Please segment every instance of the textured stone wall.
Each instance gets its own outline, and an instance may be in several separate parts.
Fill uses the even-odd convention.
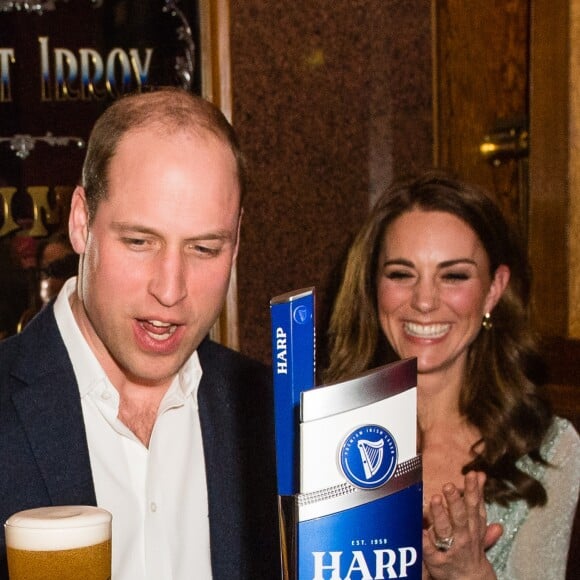
[[[348,243],[364,217],[375,195],[393,178],[432,165],[432,103],[430,2],[415,0],[276,0],[231,0],[231,30],[233,118],[248,159],[250,177],[238,266],[240,350],[269,363],[271,358],[269,298],[293,289],[317,286],[319,363],[324,364],[324,334],[337,268]]]

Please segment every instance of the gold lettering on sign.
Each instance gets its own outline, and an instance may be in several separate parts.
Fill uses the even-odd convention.
[[[79,93],[72,87],[77,83],[78,73],[78,64],[75,55],[71,50],[63,48],[56,48],[54,51],[55,77],[57,80],[55,84],[54,96],[56,101],[69,100],[77,100]]]
[[[148,81],[153,52],[153,48],[146,48],[143,57],[137,48],[123,49],[115,46],[104,58],[97,50],[90,48],[80,48],[77,54],[68,48],[54,48],[52,52],[52,69],[49,41],[49,37],[39,37],[41,73],[41,101],[94,100],[109,97],[116,98],[132,90],[140,90]]]
[[[15,63],[14,48],[0,48],[0,102],[12,102],[11,88],[10,65]]]
[[[4,223],[0,231],[0,237],[4,236],[13,231],[19,229],[19,225],[14,221],[11,210],[11,205],[12,199],[17,190],[15,187],[0,187],[0,197],[2,200],[2,210]]]
[[[55,211],[49,206],[48,195],[49,190],[48,186],[28,186],[27,191],[31,198],[33,203],[33,222],[31,228],[27,231],[27,235],[34,237],[42,237],[48,235],[48,231],[43,223],[42,214],[43,209],[46,225],[58,224],[59,218],[59,214],[58,207]]]
[[[106,90],[98,88],[99,83],[102,82],[104,69],[102,59],[100,55],[96,50],[87,48],[80,48],[79,53],[81,64],[81,69],[83,72],[83,81],[81,84],[81,100],[102,99],[106,97]]]
[[[32,201],[32,224],[30,228],[21,232],[27,236],[38,237],[43,237],[49,234],[47,226],[64,226],[63,220],[67,219],[71,196],[74,186],[54,186],[53,190],[54,198],[54,204],[50,203],[49,196],[50,186],[28,186],[25,191]],[[17,191],[16,187],[0,187],[0,198],[2,211],[3,223],[0,233],[0,237],[22,228],[14,219],[12,211],[12,200]]]

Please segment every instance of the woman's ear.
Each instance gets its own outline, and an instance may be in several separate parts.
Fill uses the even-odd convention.
[[[495,271],[485,303],[484,313],[491,312],[498,302],[506,289],[510,279],[510,270],[508,266],[501,263]]]
[[[89,216],[84,188],[77,186],[72,195],[69,219],[69,235],[73,248],[79,255],[84,253],[88,236],[88,228]]]

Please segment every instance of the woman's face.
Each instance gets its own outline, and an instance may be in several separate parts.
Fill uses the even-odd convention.
[[[463,221],[449,213],[415,209],[402,215],[392,223],[385,233],[379,257],[377,277],[377,300],[380,325],[390,343],[401,358],[417,357],[418,373],[463,372],[468,348],[480,332],[483,315],[491,311],[501,296],[509,280],[509,268],[500,265],[493,278],[490,274],[489,259],[483,246],[474,231]]]

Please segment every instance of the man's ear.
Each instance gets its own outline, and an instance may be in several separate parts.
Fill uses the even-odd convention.
[[[79,255],[84,253],[88,236],[88,230],[89,218],[85,192],[83,187],[77,186],[72,195],[71,202],[71,206],[69,218],[69,235],[73,248]]]
[[[508,266],[504,264],[499,265],[494,274],[488,294],[485,303],[485,307],[484,314],[492,311],[500,299],[508,285],[510,277],[510,270]]]

